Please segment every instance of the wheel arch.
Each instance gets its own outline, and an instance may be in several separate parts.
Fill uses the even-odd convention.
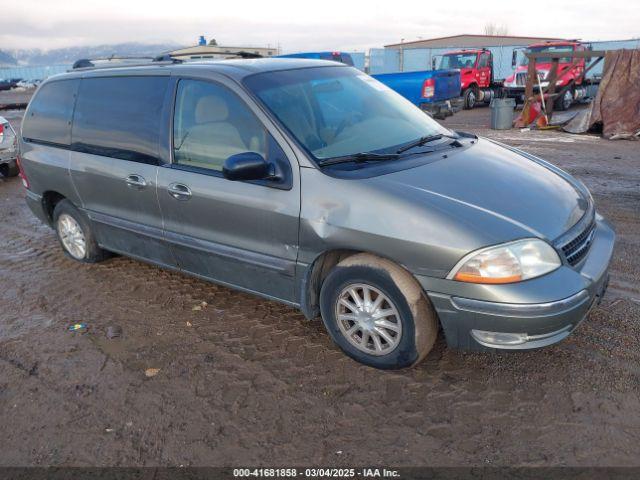
[[[313,262],[309,265],[301,276],[299,293],[300,301],[300,308],[302,312],[308,320],[312,320],[316,318],[320,315],[320,290],[325,279],[336,265],[348,258],[358,254],[369,254],[382,259],[387,260],[413,275],[405,266],[397,262],[393,259],[377,253],[364,250],[352,249],[331,249],[323,252],[317,255]]]
[[[463,90],[474,89],[476,92],[479,87],[477,81],[475,80],[474,80],[468,84],[468,86]]]
[[[429,299],[413,274],[397,262],[374,253],[364,252],[348,256],[339,263],[339,267],[331,269],[322,286],[320,296],[320,303],[323,323],[334,341],[346,354],[358,361],[377,368],[390,369],[404,368],[419,363],[432,349],[439,333],[439,319]],[[368,316],[372,314],[370,310],[359,308],[350,310],[357,316],[350,318],[355,323],[349,326],[349,332],[346,332],[339,320],[338,298],[348,289],[350,295],[356,295],[353,288],[367,287],[369,282],[382,293],[397,310],[396,315],[403,325],[402,331],[408,328],[399,339],[397,347],[381,356],[371,355],[369,350],[354,343],[349,335],[361,314]],[[369,325],[364,327],[370,337],[377,328]],[[355,301],[361,305],[366,305],[366,295]],[[362,283],[366,285],[356,285]]]
[[[43,193],[42,198],[42,205],[47,219],[50,226],[53,225],[53,213],[56,206],[60,201],[67,199],[68,198],[56,191],[52,190],[48,190]]]

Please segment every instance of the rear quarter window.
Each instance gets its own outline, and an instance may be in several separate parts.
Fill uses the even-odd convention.
[[[160,133],[164,100],[170,77],[139,76],[131,77],[86,78],[82,80],[74,116],[72,135],[72,149],[76,151],[126,160],[152,164],[158,164]]]
[[[23,127],[22,134],[25,141],[35,141],[62,146],[70,146],[71,122],[75,99],[78,90],[79,80],[61,80],[47,83],[40,88],[28,107]]]

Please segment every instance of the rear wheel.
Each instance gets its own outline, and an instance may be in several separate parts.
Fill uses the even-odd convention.
[[[368,254],[359,254],[348,258],[339,263],[323,282],[320,297],[322,317],[327,330],[335,342],[347,355],[360,362],[373,367],[385,369],[399,369],[417,364],[429,353],[435,342],[438,330],[437,317],[421,288],[410,274],[390,261]]]
[[[463,95],[464,109],[473,109],[477,102],[477,94],[474,87],[469,87],[464,91]]]
[[[58,202],[54,209],[53,216],[53,223],[60,243],[66,255],[75,260],[86,263],[95,263],[103,260],[109,257],[108,252],[100,248],[95,238],[88,220],[71,202],[65,199]]]

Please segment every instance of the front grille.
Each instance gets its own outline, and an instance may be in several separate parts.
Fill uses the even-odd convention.
[[[516,85],[520,86],[524,86],[526,85],[527,73],[525,72],[521,72],[516,74]]]
[[[595,225],[595,221],[593,221],[584,229],[578,235],[562,246],[562,250],[568,263],[572,266],[576,265],[585,257],[588,252],[592,242]]]

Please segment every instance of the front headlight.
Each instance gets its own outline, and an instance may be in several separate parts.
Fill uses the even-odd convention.
[[[513,283],[537,277],[550,272],[561,266],[561,261],[556,251],[547,243],[538,239],[524,239],[505,244],[486,248],[472,253],[463,258],[451,271],[447,278],[463,282],[493,284]]]

